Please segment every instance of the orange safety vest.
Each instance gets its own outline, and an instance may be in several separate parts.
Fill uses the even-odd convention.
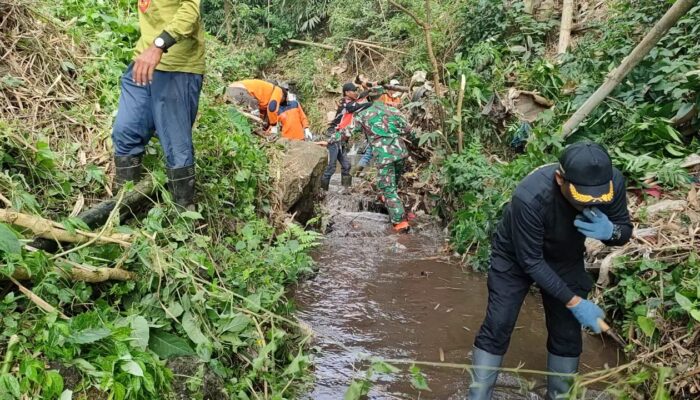
[[[281,107],[278,115],[281,126],[281,135],[282,137],[294,140],[304,140],[304,129],[308,128],[309,126],[308,120],[300,104],[296,101],[291,101]]]
[[[256,79],[251,79],[249,80],[242,80],[234,83],[234,85],[237,83],[245,87],[245,88],[251,95],[257,99],[261,116],[266,116],[269,123],[272,127],[278,123],[278,117],[279,109],[283,96],[283,92],[282,88],[264,80]]]
[[[395,98],[386,93],[385,93],[376,101],[378,101],[382,102],[389,106],[396,108],[400,107],[401,103],[401,102],[400,98]]]

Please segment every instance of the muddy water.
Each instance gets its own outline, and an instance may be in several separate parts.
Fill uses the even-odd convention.
[[[485,275],[463,270],[440,256],[439,248],[445,244],[435,229],[419,229],[408,235],[394,235],[389,228],[386,215],[367,212],[347,211],[362,208],[354,196],[335,194],[329,196],[328,204],[333,224],[322,247],[316,254],[319,270],[318,275],[296,287],[294,296],[299,309],[298,318],[310,326],[316,334],[314,345],[320,349],[315,359],[315,385],[305,398],[319,400],[341,399],[352,379],[363,375],[367,357],[399,358],[438,362],[470,363],[470,352],[474,337],[483,319],[487,296]],[[532,294],[525,300],[504,366],[544,370],[546,363],[545,345],[546,335],[542,306],[538,295]],[[459,369],[441,368],[423,368],[432,391],[419,394],[409,384],[409,378],[400,376],[379,380],[370,394],[370,399],[465,399],[469,380],[469,374]],[[542,393],[543,380],[531,377],[502,374],[494,398],[538,398],[535,393]],[[612,343],[605,343],[598,337],[585,336],[581,370],[597,369],[618,363],[618,355]],[[331,192],[337,192],[339,188],[331,186]]]

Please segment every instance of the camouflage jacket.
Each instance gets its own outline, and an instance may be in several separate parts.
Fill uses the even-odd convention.
[[[357,112],[354,117],[355,125],[353,132],[363,132],[366,136],[372,152],[374,161],[377,166],[382,166],[408,157],[409,155],[406,147],[401,136],[410,134],[411,128],[404,116],[396,109],[379,102],[374,102],[370,107],[364,110]]]

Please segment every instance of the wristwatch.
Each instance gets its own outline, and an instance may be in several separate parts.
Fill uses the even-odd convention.
[[[176,42],[175,38],[174,38],[166,31],[162,31],[161,34],[156,37],[153,43],[155,47],[159,48],[165,53],[167,53],[168,49],[173,46]]]
[[[610,240],[619,240],[622,234],[621,229],[621,228],[619,225],[613,224],[613,231]]]
[[[157,37],[154,41],[155,48],[156,47],[160,49],[165,53],[167,53],[167,49],[165,44],[165,40],[161,37]]]

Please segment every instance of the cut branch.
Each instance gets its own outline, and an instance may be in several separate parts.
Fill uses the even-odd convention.
[[[564,138],[568,137],[589,114],[611,93],[636,65],[640,62],[679,19],[688,12],[695,2],[695,0],[677,0],[666,13],[646,35],[630,54],[624,59],[618,67],[609,74],[606,80],[570,118],[564,125],[562,129],[562,133]]]
[[[10,277],[10,279],[28,299],[34,303],[40,308],[45,311],[51,313],[55,312],[63,319],[69,319],[66,315],[59,311],[40,297],[24,286],[19,282],[15,279]]]
[[[0,209],[0,221],[11,224],[20,226],[30,230],[36,235],[42,238],[49,239],[59,242],[70,243],[84,243],[89,241],[95,239],[101,242],[118,244],[124,247],[128,247],[132,244],[129,241],[131,237],[126,234],[115,234],[99,237],[95,234],[90,232],[78,231],[71,233],[61,227],[58,223],[38,216],[30,215],[4,209]]]

